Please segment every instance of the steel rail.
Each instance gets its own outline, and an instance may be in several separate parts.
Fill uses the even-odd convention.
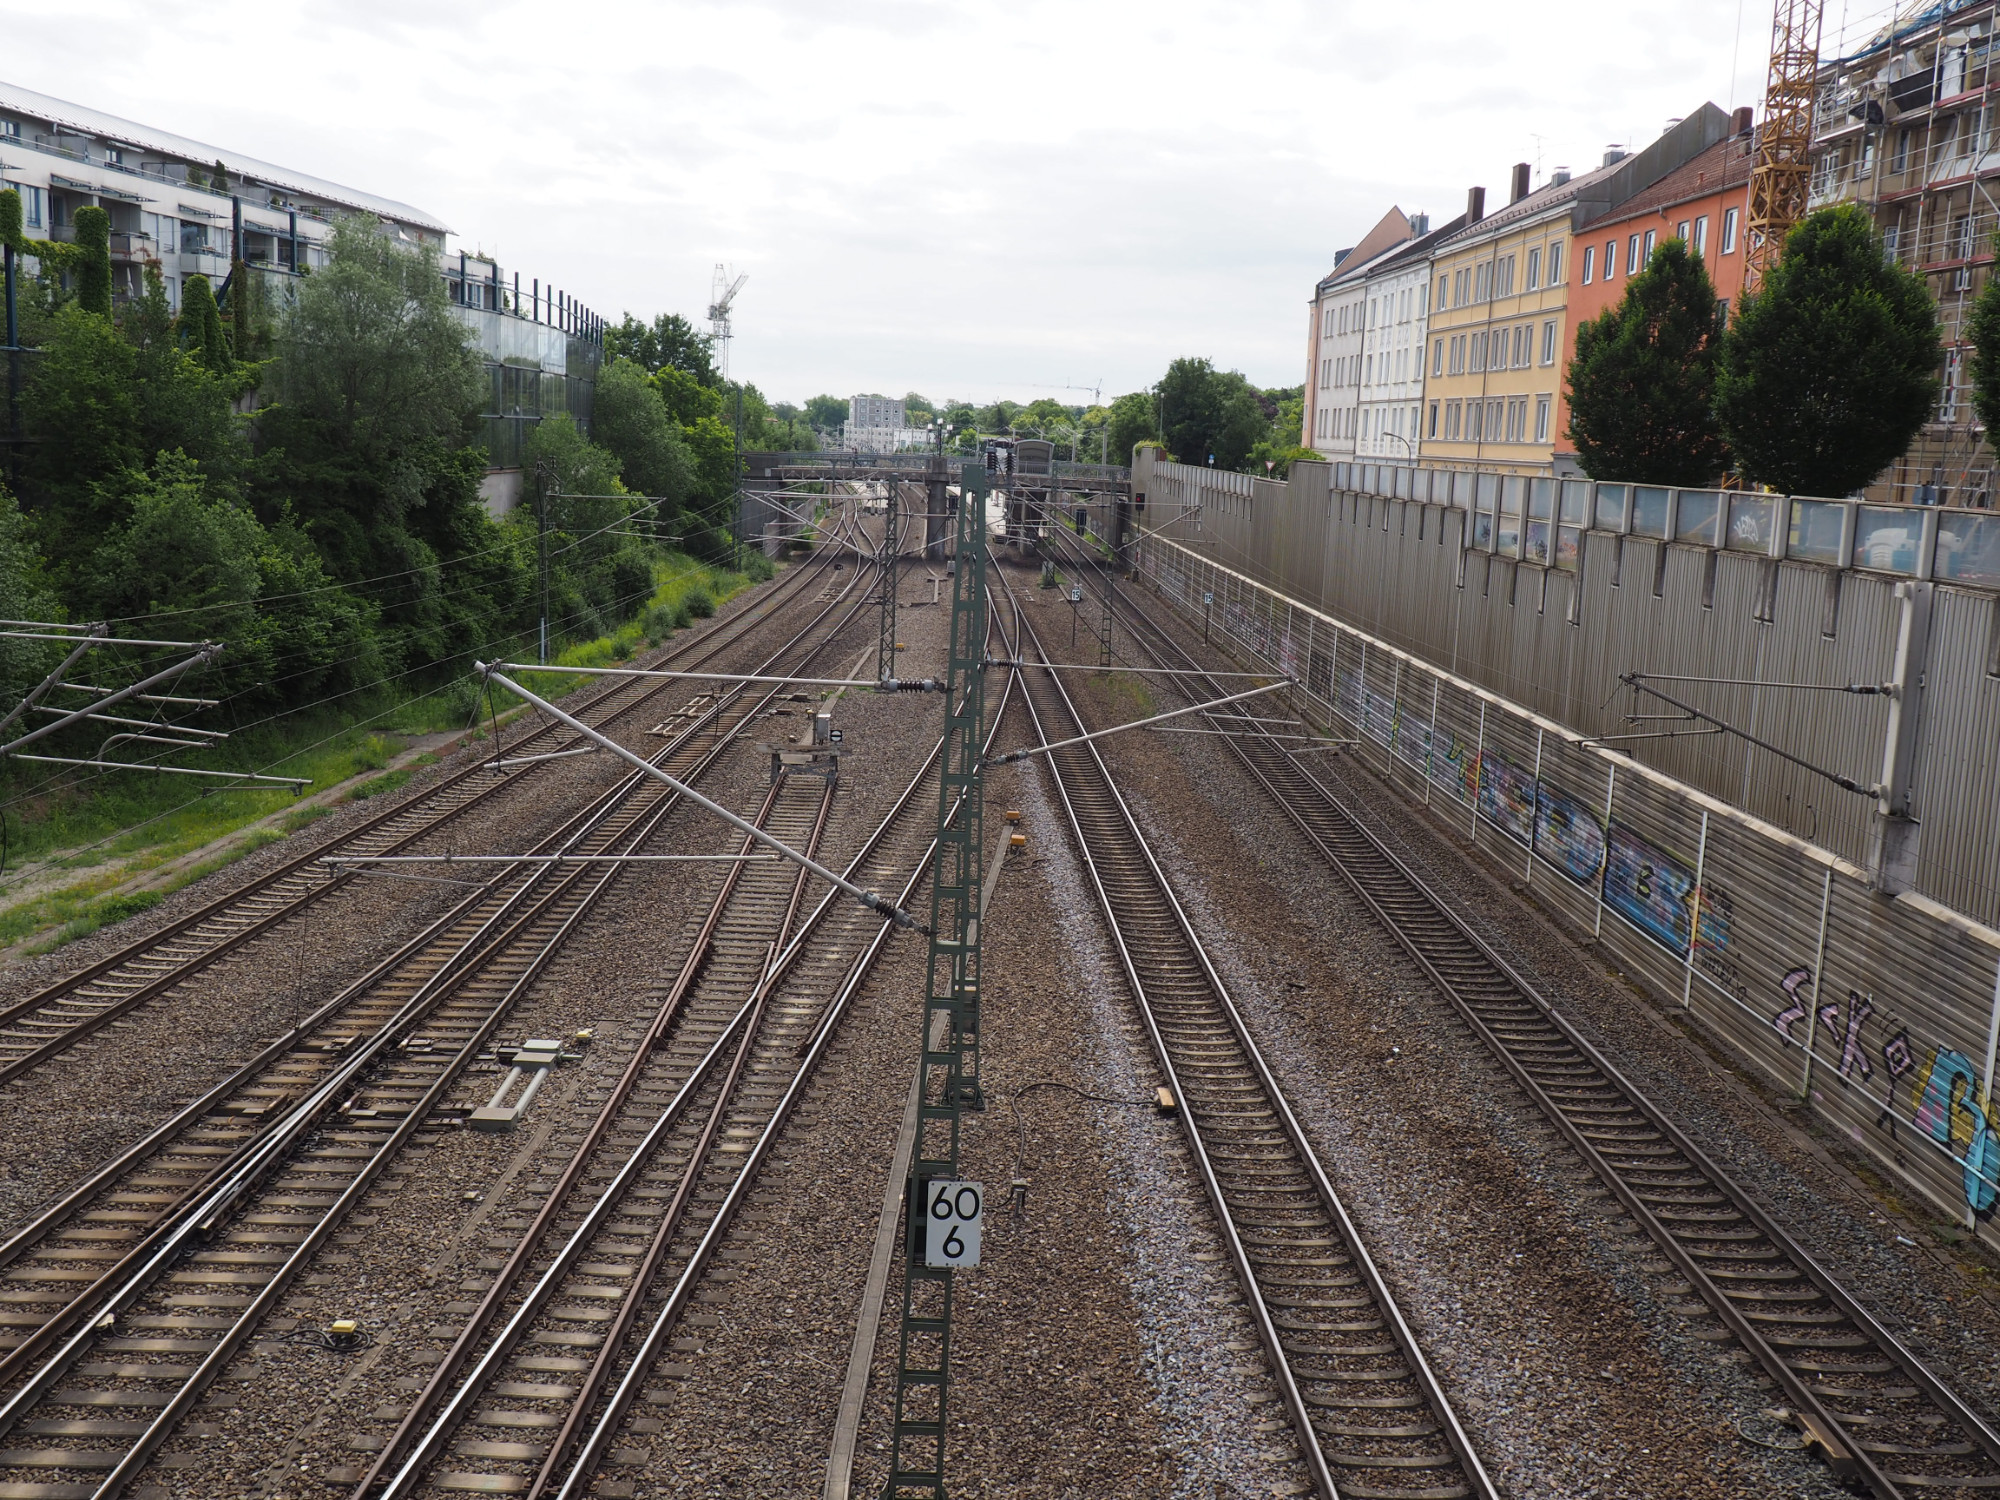
[[[702,1083],[721,1063],[732,1037],[742,1035],[738,1056],[747,1058],[759,1010],[805,955],[840,898],[830,889],[767,965],[765,976],[717,1036],[603,1190],[548,1271],[449,1399],[450,1367],[460,1367],[503,1299],[521,1275],[546,1227],[573,1213],[565,1188],[580,1179],[594,1145],[610,1128],[653,1047],[660,1045],[693,984],[706,944],[721,920],[729,892],[718,897],[628,1069],[523,1238],[441,1366],[353,1493],[354,1500],[399,1500],[413,1490],[427,1466],[434,1463],[567,1265],[581,1258],[597,1228],[617,1210],[625,1188],[645,1168]],[[630,1403],[632,1385],[644,1375],[740,1204],[847,1006],[895,928],[877,924],[797,1050],[800,1066],[734,1181],[604,1413],[584,1432],[584,1421],[624,1348],[640,1300],[628,1297],[580,1388],[570,1397],[563,1424],[525,1493],[539,1497],[557,1480],[572,1445],[582,1446],[561,1493],[568,1495],[594,1468]],[[852,879],[874,860],[934,774],[943,745],[940,740],[842,873]],[[633,1288],[640,1291],[655,1277],[677,1217],[671,1208],[654,1237]],[[915,863],[897,900],[908,902],[929,868],[929,849]],[[682,1201],[701,1169],[704,1152],[691,1149],[675,1202]],[[718,1120],[733,1098],[727,1083],[712,1108]],[[431,1424],[413,1448],[409,1437],[419,1421]],[[1009,698],[1004,692],[993,722],[996,731]],[[793,910],[804,887],[794,884]]]
[[[1321,1496],[1334,1500],[1341,1491],[1332,1474],[1334,1463],[1375,1473],[1408,1471],[1403,1465],[1370,1465],[1368,1455],[1328,1455],[1322,1438],[1332,1436],[1403,1440],[1429,1431],[1334,1422],[1321,1434],[1267,1294],[1253,1260],[1206,1135],[1213,1127],[1205,1102],[1188,1097],[1141,964],[1127,938],[1105,865],[1120,856],[1135,863],[1168,915],[1174,934],[1214,998],[1214,1005],[1335,1231],[1406,1366],[1405,1376],[1429,1411],[1448,1453],[1419,1458],[1441,1470],[1456,1467],[1463,1486],[1433,1485],[1418,1493],[1474,1495],[1492,1500],[1498,1496],[1466,1433],[1302,1128],[1093,742],[1070,757],[1089,779],[1090,789],[1112,812],[1113,826],[1088,828],[1070,790],[1075,771],[1064,774],[1056,758],[1052,779],[1156,1055],[1187,1123],[1186,1136],[1231,1254],[1251,1318],[1271,1359],[1274,1377],[1297,1430],[1302,1461]],[[1057,673],[1039,674],[1045,694],[1079,729],[1085,724]],[[1025,695],[1040,738],[1047,741],[1051,732],[1032,689]],[[1038,657],[1046,654],[1017,606],[1017,628]],[[1405,1490],[1348,1485],[1347,1492],[1394,1495]],[[1323,1404],[1338,1408],[1339,1400],[1325,1397]],[[1341,1325],[1314,1325],[1330,1333]]]
[[[1250,753],[1267,736],[1248,724],[1225,741],[1254,778],[1397,942],[1730,1332],[1789,1398],[1810,1445],[1840,1474],[1860,1478],[1880,1500],[1902,1500],[1908,1488],[2000,1489],[2000,1434],[1903,1344],[1750,1194],[1733,1180],[1444,899],[1352,808],[1275,744],[1261,758]],[[1661,1214],[1677,1205],[1699,1204],[1704,1190],[1757,1233],[1879,1356],[1880,1371],[1833,1325],[1809,1322],[1811,1307],[1793,1300],[1791,1316],[1802,1327],[1821,1327],[1829,1339],[1788,1338],[1782,1354],[1758,1323],[1786,1321],[1768,1307],[1785,1273],[1750,1275],[1751,1246],[1738,1243],[1734,1255],[1689,1248],[1705,1241],[1698,1226],[1676,1231]],[[1895,1388],[1853,1389],[1811,1383],[1810,1376],[1884,1374],[1893,1368],[1969,1441],[1958,1444],[1883,1441],[1873,1429],[1894,1422]],[[1535,1069],[1562,1062],[1545,1054],[1531,1065],[1501,1032],[1501,1025],[1532,1024],[1594,1072],[1616,1098],[1563,1105]],[[1945,1459],[1983,1454],[1992,1471],[1976,1475],[1888,1473],[1876,1454]],[[1671,1180],[1677,1169],[1670,1157],[1619,1151],[1619,1140],[1643,1151],[1645,1136],[1612,1134],[1611,1125],[1630,1131],[1636,1122],[1678,1155],[1697,1180]],[[1131,612],[1157,640],[1150,652],[1195,664],[1191,652],[1136,606]],[[1590,1079],[1567,1072],[1564,1088],[1581,1100],[1593,1092]],[[1823,1398],[1876,1403],[1859,1416],[1827,1406]],[[1830,1370],[1812,1368],[1814,1352],[1846,1362]],[[1921,1413],[1904,1413],[1906,1434],[1921,1436]],[[1704,1265],[1702,1260],[1738,1262],[1733,1271]]]
[[[148,1134],[92,1172],[0,1244],[0,1268],[12,1263],[55,1225],[114,1178],[206,1114],[226,1103],[270,1064],[297,1046],[302,1037],[326,1024],[364,990],[415,956],[474,908],[485,892],[509,876],[502,870],[359,979]],[[731,699],[723,694],[658,753],[662,759],[672,756],[716,720]],[[549,838],[559,839],[632,788],[637,780],[629,775],[608,789]],[[774,661],[800,642],[838,603],[838,597],[768,658]],[[318,849],[291,862],[297,867],[325,857]],[[210,907],[225,905],[241,893],[233,893]],[[614,695],[608,692],[591,701],[595,705]],[[432,829],[428,827],[411,836],[411,840]],[[744,631],[723,644],[734,644]],[[851,581],[842,597],[853,590]],[[850,606],[850,620],[857,609]]]
[[[0,1061],[0,1085],[13,1080],[170,991],[355,879],[355,874],[338,874],[313,884],[191,954],[170,960],[155,957],[211,921],[224,920],[288,880],[312,874],[313,864],[415,815],[421,821],[375,852],[393,855],[515,786],[525,770],[472,791],[466,784],[492,773],[491,762],[481,760],[386,808],[329,844],[288,859],[267,872],[95,962],[11,1003],[0,1005],[0,1030],[15,1025],[99,980],[131,966],[167,961],[164,973],[134,975],[139,982],[131,992],[100,1005],[90,998],[74,1003],[94,1006],[83,1018],[64,1012],[56,1033],[24,1053]],[[705,652],[696,661],[709,660],[789,605],[820,568],[797,568],[771,596],[681,648]],[[629,691],[630,684],[619,683],[581,704],[581,713],[590,714]],[[623,717],[666,691],[664,683],[612,708],[611,717]],[[515,749],[562,732],[560,726],[543,724],[516,742]],[[445,801],[463,790],[471,792],[460,801]],[[426,819],[424,809],[447,803]]]
[[[525,871],[523,882],[450,961],[433,973],[395,1016],[279,1122],[233,1155],[227,1165],[182,1199],[180,1208],[119,1265],[135,1267],[94,1309],[100,1313],[129,1305],[173,1262],[191,1233],[205,1235],[308,1133],[397,1035],[420,1020],[427,1003],[441,1000],[473,971],[467,955],[476,952],[481,966],[506,949],[505,938],[481,945],[478,941],[543,881],[547,867]],[[370,1181],[420,1123],[504,1015],[622,869],[614,865],[598,876],[589,896],[568,915],[487,1018],[486,1024],[375,1154],[364,1174]],[[659,792],[646,777],[633,774],[544,842],[574,845],[591,827],[618,812],[636,791],[648,791],[652,802],[637,823],[628,822],[617,836],[641,843],[683,798]],[[0,1408],[0,1431],[6,1430],[66,1371],[105,1322],[98,1315]],[[198,1368],[190,1384],[203,1387],[250,1335],[260,1316],[304,1262],[302,1254],[290,1259],[217,1346],[224,1351]],[[200,1390],[184,1388],[96,1493],[113,1495],[161,1441]],[[591,875],[584,865],[547,888],[549,893],[507,928],[505,937],[520,933]],[[358,1181],[331,1206],[306,1237],[311,1245],[320,1244],[367,1184]],[[774,694],[766,695],[704,754],[701,765],[710,765]],[[16,1369],[56,1335],[45,1332],[8,1356],[7,1365]],[[668,759],[704,729],[713,709],[658,755]],[[813,628],[809,625],[776,653],[780,656]],[[71,1327],[85,1318],[71,1315],[63,1320]],[[103,1289],[113,1276],[106,1275],[92,1291]],[[843,624],[859,610],[852,605]],[[477,895],[460,908],[477,905]]]

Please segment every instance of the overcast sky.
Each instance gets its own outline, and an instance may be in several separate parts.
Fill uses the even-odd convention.
[[[1450,219],[1473,183],[1504,200],[1511,162],[1585,169],[1612,143],[1642,144],[1707,99],[1725,108],[1762,95],[1771,0],[1543,0],[1532,8],[1435,0],[1421,6],[1351,0],[1082,0],[928,0],[495,4],[439,0],[318,0],[287,6],[216,0],[193,6],[97,0],[88,16],[8,0],[7,80],[411,203],[447,221],[465,246],[499,254],[506,269],[557,283],[603,313],[704,312],[717,261],[750,276],[738,304],[732,370],[779,400],[820,393],[1090,399],[1043,387],[1103,385],[1107,397],[1149,385],[1175,355],[1203,355],[1268,387],[1304,379],[1306,304],[1313,282],[1392,204]],[[1853,37],[1880,22],[1883,6],[1835,1],[1826,24]]]

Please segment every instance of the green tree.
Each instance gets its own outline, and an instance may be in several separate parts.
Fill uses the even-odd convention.
[[[1256,392],[1239,372],[1218,372],[1206,358],[1183,358],[1174,360],[1156,388],[1165,445],[1181,462],[1230,469],[1243,469],[1253,447],[1270,425]]]
[[[540,490],[536,504],[517,507],[510,518],[521,530],[532,531],[546,521],[552,618],[585,635],[607,631],[640,604],[652,590],[653,566],[649,553],[618,524],[632,513],[636,503],[619,481],[617,457],[586,439],[566,413],[539,422],[524,450],[524,463]]]
[[[1968,370],[1974,411],[1989,433],[2000,433],[2000,276],[1989,274],[1968,318],[1967,335],[1973,348]],[[2000,251],[2000,235],[1996,235],[1995,248]]]
[[[592,415],[592,439],[618,459],[625,482],[640,493],[670,502],[651,513],[664,523],[670,521],[688,498],[693,478],[691,458],[659,392],[637,362],[619,356],[600,369],[595,388]]]
[[[75,253],[71,265],[76,281],[77,304],[85,311],[108,317],[112,311],[112,285],[109,252],[110,216],[103,208],[92,205],[76,209],[73,220],[75,238],[73,244]]]
[[[340,577],[357,578],[389,572],[410,555],[405,539],[425,532],[431,488],[447,455],[465,444],[485,381],[462,324],[453,316],[433,252],[403,251],[357,219],[335,225],[327,267],[301,282],[280,326],[273,375],[279,403],[259,416],[276,493],[293,498],[302,523]]]
[[[649,325],[640,321],[627,312],[618,324],[605,328],[604,349],[607,358],[629,358],[651,374],[670,367],[692,376],[701,384],[718,387],[721,381],[715,366],[711,337],[698,331],[690,321],[678,314],[658,314]]]
[[[675,367],[667,366],[654,373],[652,382],[670,417],[680,426],[687,427],[703,417],[721,418],[725,405],[723,394],[717,389],[703,384],[692,375]]]
[[[849,408],[847,399],[830,395],[819,395],[811,398],[805,403],[804,416],[806,423],[817,431],[837,435],[846,421]]]
[[[1838,497],[1862,488],[1903,452],[1937,402],[1941,346],[1935,309],[1921,279],[1887,261],[1864,209],[1850,202],[1816,210],[1789,233],[1780,259],[1757,292],[1744,300],[1722,343],[1715,402],[1720,426],[1747,480],[1787,493]]]
[[[217,375],[233,374],[235,361],[211,286],[206,276],[195,273],[184,280],[179,327],[189,353],[202,367]]]
[[[24,504],[59,584],[119,517],[116,478],[145,459],[137,437],[136,351],[109,320],[89,313],[73,303],[58,310],[22,398],[23,424],[32,439],[22,474]]]
[[[1575,354],[1568,368],[1571,436],[1584,471],[1593,478],[1685,486],[1710,485],[1730,464],[1715,411],[1715,380],[1723,326],[1715,291],[1702,262],[1680,239],[1670,239],[1658,247],[1643,272],[1628,281],[1620,303],[1577,327]]]

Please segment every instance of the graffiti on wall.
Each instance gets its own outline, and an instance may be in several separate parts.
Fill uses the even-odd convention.
[[[1558,787],[1545,782],[1537,789],[1533,844],[1537,853],[1576,883],[1587,886],[1593,885],[1604,867],[1606,851],[1605,832],[1594,811]]]
[[[1676,954],[1686,954],[1689,945],[1695,880],[1691,869],[1626,825],[1614,819],[1608,831],[1603,894],[1604,903],[1652,939]]]
[[[1534,773],[1494,750],[1487,749],[1479,756],[1479,812],[1485,820],[1525,847],[1531,845],[1535,826],[1537,791]]]
[[[1817,1003],[1811,1035],[1815,1054],[1825,1060],[1843,1085],[1871,1097],[1879,1059],[1881,1095],[1874,1125],[1899,1144],[1906,1124],[1918,1142],[1942,1151],[1959,1168],[1964,1202],[1975,1215],[1991,1214],[2000,1195],[2000,1140],[1981,1101],[1983,1091],[1977,1071],[1964,1053],[1943,1044],[1929,1047],[1929,1063],[1920,1062],[1924,1049],[1912,1042],[1909,1024],[1895,1013],[1878,1011],[1874,997],[1849,989],[1844,1004],[1836,999]],[[1788,1046],[1807,1046],[1801,1027],[1819,999],[1811,968],[1798,964],[1785,972],[1778,985],[1786,1003],[1772,1018],[1772,1027]]]

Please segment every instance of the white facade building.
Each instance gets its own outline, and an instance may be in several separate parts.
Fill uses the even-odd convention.
[[[1358,431],[1367,281],[1370,266],[1424,230],[1394,207],[1352,248],[1337,255],[1335,270],[1315,287],[1308,342],[1309,364],[1301,443],[1330,459],[1353,458]]]
[[[876,396],[858,395],[850,398],[848,419],[843,429],[843,445],[848,451],[878,453],[908,451],[926,446],[930,440],[928,429],[908,427],[905,402]]]
[[[0,180],[22,195],[25,233],[29,239],[69,239],[77,209],[98,205],[110,214],[114,294],[123,299],[139,292],[145,263],[157,262],[176,308],[185,276],[199,273],[219,284],[229,271],[233,241],[240,232],[240,257],[249,264],[288,269],[324,265],[324,245],[335,219],[348,213],[372,216],[393,239],[443,250],[448,226],[414,207],[5,83],[0,83]]]
[[[1380,257],[1366,272],[1358,355],[1360,367],[1354,452],[1357,456],[1413,462],[1418,457],[1424,371],[1423,358],[1430,283],[1430,235],[1425,235]]]

